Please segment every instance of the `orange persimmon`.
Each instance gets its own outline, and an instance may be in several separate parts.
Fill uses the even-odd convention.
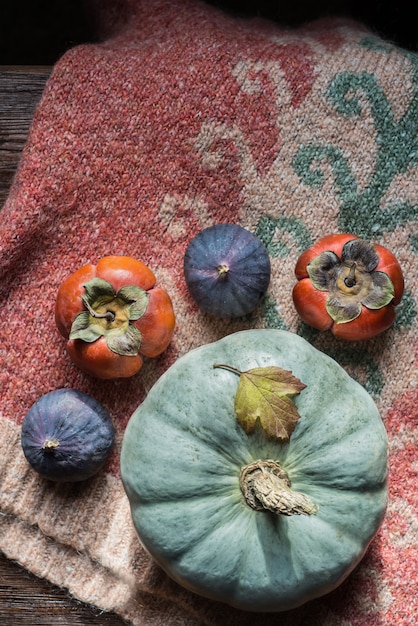
[[[67,341],[67,350],[73,362],[84,371],[96,377],[107,379],[132,376],[142,368],[143,357],[156,357],[168,347],[174,331],[175,317],[170,297],[163,287],[157,285],[154,273],[142,261],[126,256],[106,256],[95,265],[91,264],[83,266],[65,280],[58,290],[55,307],[55,322],[60,333]]]
[[[349,340],[369,339],[390,327],[395,318],[395,307],[401,300],[404,289],[404,280],[401,268],[395,256],[386,248],[378,244],[369,243],[354,235],[345,233],[330,235],[322,238],[300,255],[295,267],[295,274],[298,281],[294,287],[292,295],[295,307],[302,320],[311,326],[320,330],[330,330],[335,336]]]

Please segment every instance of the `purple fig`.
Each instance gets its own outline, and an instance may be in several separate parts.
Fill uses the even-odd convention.
[[[40,398],[31,406],[24,419],[21,432],[21,444],[25,457],[32,467],[44,478],[59,482],[81,481],[91,477],[101,469],[106,461],[114,444],[115,430],[110,416],[106,409],[97,401],[83,392],[65,388],[48,393]]]
[[[244,316],[253,311],[259,304],[269,285],[271,270],[269,255],[264,245],[256,235],[236,224],[217,224],[202,230],[191,240],[184,256],[184,275],[187,286],[192,297],[203,311],[217,317],[230,318]]]

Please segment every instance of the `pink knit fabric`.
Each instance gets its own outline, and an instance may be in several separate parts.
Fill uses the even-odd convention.
[[[0,549],[36,574],[68,589],[74,596],[107,610],[114,610],[134,625],[224,626],[261,624],[406,625],[416,624],[417,550],[416,432],[417,420],[417,328],[416,324],[418,165],[418,58],[375,37],[358,24],[339,20],[317,22],[297,31],[286,30],[268,22],[235,19],[196,0],[126,0],[118,4],[124,18],[112,32],[109,15],[103,16],[106,37],[103,43],[73,48],[56,64],[33,121],[29,138],[0,223],[1,324],[0,333],[0,468]],[[167,578],[143,551],[133,530],[128,503],[120,482],[118,461],[122,436],[129,417],[164,370],[186,351],[243,328],[276,327],[299,333],[341,363],[373,395],[387,427],[390,443],[390,500],[386,521],[361,564],[335,592],[282,616],[243,613],[184,591]],[[172,297],[178,322],[170,348],[159,358],[147,361],[139,374],[129,380],[99,381],[84,375],[71,364],[54,323],[55,296],[60,283],[73,271],[108,254],[131,254],[149,265]],[[295,262],[302,249],[324,234],[348,231],[383,244],[395,253],[405,273],[406,291],[394,327],[369,342],[348,344],[306,328],[298,318],[291,301]],[[61,387],[82,389],[107,406],[117,428],[117,447],[104,472],[86,483],[62,486],[44,482],[28,467],[20,448],[20,423],[31,404],[45,392]],[[199,312],[188,294],[182,273],[182,259],[190,238],[203,227],[218,222],[237,222],[257,233],[269,249],[273,276],[265,301],[254,316],[233,321],[217,321]]]

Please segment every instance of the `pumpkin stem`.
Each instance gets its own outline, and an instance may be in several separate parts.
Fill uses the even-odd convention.
[[[308,515],[315,514],[319,508],[305,494],[294,491],[290,488],[291,484],[288,476],[284,469],[275,461],[269,460],[259,460],[244,466],[241,471],[240,480],[240,486],[246,502],[250,507],[258,511],[270,511],[276,514],[289,516],[294,515]]]

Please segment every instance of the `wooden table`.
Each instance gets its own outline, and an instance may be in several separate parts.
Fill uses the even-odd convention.
[[[118,616],[107,613],[75,601],[63,590],[56,587],[44,580],[39,579],[5,558],[0,551],[0,624],[7,626],[85,626],[89,625],[112,626],[121,626],[125,623]],[[39,100],[50,71],[47,67],[0,67],[0,208],[4,203],[25,143],[34,111]]]

